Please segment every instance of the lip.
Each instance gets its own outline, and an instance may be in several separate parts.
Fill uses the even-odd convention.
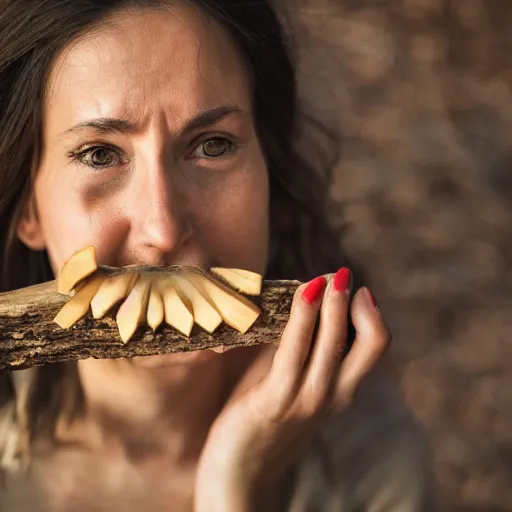
[[[126,268],[143,266],[148,267],[154,266],[158,267],[162,266],[166,267],[175,266],[194,267],[206,271],[210,268],[218,266],[223,266],[217,261],[208,261],[204,259],[196,258],[192,258],[173,261],[166,261],[151,259],[143,259],[131,258],[128,260],[123,261],[123,259],[112,262],[112,260],[105,261],[98,257],[98,264],[101,265]]]

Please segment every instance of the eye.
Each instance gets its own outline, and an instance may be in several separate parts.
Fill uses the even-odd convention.
[[[232,152],[235,145],[233,141],[225,137],[218,136],[206,140],[202,142],[199,146],[196,151],[196,156],[210,158],[217,158],[225,156]]]
[[[92,168],[99,169],[113,167],[125,163],[120,152],[117,148],[106,146],[94,146],[74,152],[71,154],[72,158],[82,164]]]

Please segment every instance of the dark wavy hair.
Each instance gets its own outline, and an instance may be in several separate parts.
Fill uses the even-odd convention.
[[[305,280],[347,264],[339,248],[340,232],[329,224],[327,219],[333,212],[329,192],[331,174],[339,148],[337,137],[311,118],[299,112],[293,43],[286,33],[284,20],[268,0],[187,0],[220,24],[238,47],[251,74],[252,98],[256,129],[269,170],[270,187],[271,245],[267,278],[290,278]],[[32,186],[34,172],[38,168],[43,103],[48,76],[57,55],[65,46],[120,9],[148,9],[165,7],[165,0],[0,0],[0,151],[0,291],[15,289],[49,280],[54,278],[46,252],[34,252],[17,240],[16,226]],[[76,378],[76,364],[59,364],[36,369],[35,385],[31,394],[28,425],[38,434],[51,428],[65,401],[64,380]],[[298,151],[299,136],[302,150]]]

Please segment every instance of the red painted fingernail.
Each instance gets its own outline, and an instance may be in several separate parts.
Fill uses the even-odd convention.
[[[351,273],[348,268],[340,268],[336,273],[333,278],[333,287],[335,291],[340,292],[346,292],[350,290]]]
[[[372,305],[374,309],[379,310],[378,304],[377,304],[375,299],[368,288],[366,288],[367,295],[371,304]]]
[[[312,304],[319,299],[325,289],[326,281],[325,277],[321,276],[316,278],[309,282],[302,294],[302,299],[307,303],[311,305]]]

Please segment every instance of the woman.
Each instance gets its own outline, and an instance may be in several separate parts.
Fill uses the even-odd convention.
[[[95,245],[100,264],[116,265],[165,263],[245,268],[272,277],[308,280],[297,292],[287,326],[277,350],[266,345],[218,354],[211,351],[123,360],[84,360],[73,364],[49,366],[5,379],[2,510],[194,510],[198,511],[431,510],[424,444],[412,418],[392,389],[367,379],[389,344],[389,333],[368,289],[358,289],[348,310],[352,276],[347,268],[324,276],[342,261],[322,220],[326,187],[316,170],[293,149],[297,112],[294,70],[278,18],[267,0],[124,1],[120,0],[7,0],[0,17],[0,153],[3,290],[17,288],[53,278],[73,252],[89,244]],[[356,340],[340,364],[346,345],[348,316],[357,330]]]

